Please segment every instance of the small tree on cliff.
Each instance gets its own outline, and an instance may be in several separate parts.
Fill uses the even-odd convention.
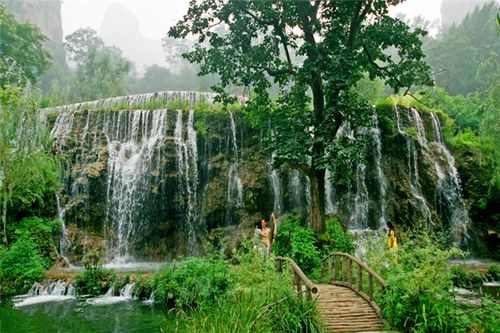
[[[189,61],[199,63],[201,75],[217,73],[221,82],[213,88],[224,96],[225,89],[231,85],[250,87],[256,97],[247,104],[257,115],[265,115],[272,119],[276,131],[269,141],[269,147],[275,151],[275,165],[286,165],[299,170],[309,177],[311,196],[311,225],[318,234],[325,230],[325,171],[330,168],[339,180],[352,171],[348,156],[353,149],[338,134],[342,125],[348,123],[355,125],[366,119],[370,109],[362,96],[358,96],[353,88],[366,72],[372,78],[381,78],[397,92],[400,88],[408,88],[413,84],[430,84],[429,68],[422,60],[421,42],[419,38],[426,33],[421,30],[412,31],[405,23],[388,15],[388,7],[404,0],[275,0],[212,0],[198,1],[192,0],[187,15],[168,31],[171,37],[184,38],[191,34],[198,38],[193,51],[184,54]],[[272,101],[268,90],[274,82],[279,88],[279,97]],[[226,25],[225,34],[216,33],[218,25]],[[393,47],[397,52],[384,52]],[[396,58],[387,54],[398,54]]]
[[[13,15],[7,13],[4,5],[0,4],[0,88],[7,85],[24,86],[29,82],[34,83],[38,81],[39,77],[49,69],[51,65],[49,53],[44,48],[44,43],[47,39],[38,28],[30,24],[17,22]],[[21,77],[18,72],[22,73]]]

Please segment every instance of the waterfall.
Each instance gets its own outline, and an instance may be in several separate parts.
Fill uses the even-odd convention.
[[[431,211],[423,194],[419,178],[418,155],[415,144],[411,136],[404,132],[401,128],[401,121],[399,111],[397,106],[394,107],[396,115],[398,132],[403,135],[406,141],[407,153],[407,166],[409,182],[409,187],[415,204],[429,226],[432,222],[431,215]],[[412,108],[413,122],[416,126],[417,143],[418,141],[425,152],[428,148],[427,140],[425,136],[425,131],[419,113]]]
[[[300,178],[300,172],[297,170],[292,170],[290,173],[290,178],[289,189],[291,201],[291,206],[294,207],[300,207],[301,198],[301,194],[303,189],[301,185]]]
[[[113,262],[118,263],[123,263],[134,260],[130,250],[131,240],[135,229],[139,228],[141,223],[145,223],[144,217],[138,215],[138,210],[143,204],[146,199],[146,193],[143,189],[149,188],[150,176],[155,170],[152,162],[155,157],[161,158],[159,151],[166,128],[167,111],[163,110],[148,111],[144,110],[135,110],[137,111],[110,113],[106,113],[105,132],[109,143],[108,147],[109,154],[108,163],[108,181],[107,198],[108,206],[106,218],[112,230],[107,238],[111,240],[110,249],[114,249]]]
[[[273,193],[273,210],[276,215],[281,215],[283,211],[283,195],[282,184],[280,176],[280,172],[279,169],[273,169],[272,167],[274,159],[275,153],[272,153],[271,156],[270,166],[271,172],[271,177],[270,177]]]
[[[64,143],[67,139],[73,129],[74,119],[74,112],[65,112],[58,116],[51,132],[51,138],[57,138],[57,143]]]
[[[56,192],[56,200],[59,220],[61,224],[61,237],[59,245],[59,255],[62,257],[69,263],[69,260],[67,256],[68,250],[70,246],[70,243],[68,231],[66,227],[66,223],[65,222],[66,218],[65,216],[66,208],[62,206],[59,192]]]
[[[36,283],[32,286],[27,295],[24,295],[20,297],[16,297],[14,300],[14,307],[21,307],[41,303],[50,302],[65,301],[75,299],[75,289],[74,285],[70,282],[66,281],[49,281],[51,282]]]
[[[237,161],[239,158],[238,151],[237,138],[236,131],[236,127],[234,117],[232,112],[230,111],[229,110],[229,114],[230,124],[231,134],[230,138],[232,143],[232,148],[234,156],[236,159]]]
[[[326,170],[325,175],[325,212],[328,214],[333,214],[337,213],[338,209],[338,207],[336,204],[335,192],[335,188],[332,183],[331,179],[332,175],[330,170]]]
[[[234,224],[236,220],[235,217],[239,210],[243,209],[243,187],[239,172],[239,155],[237,141],[236,128],[233,113],[229,112],[230,127],[231,133],[229,140],[232,144],[228,143],[228,147],[231,146],[234,160],[229,162],[228,171],[227,199],[226,212],[226,225],[230,225]]]
[[[106,294],[98,297],[91,298],[86,300],[86,304],[87,303],[94,305],[108,305],[117,303],[126,302],[134,299],[133,290],[135,283],[128,283],[120,289],[118,296],[115,296],[115,291],[113,287],[109,288]]]
[[[310,201],[309,179],[297,170],[272,169],[274,154],[266,162],[267,175],[257,175],[263,168],[251,168],[256,161],[254,151],[260,154],[257,142],[251,143],[252,129],[243,127],[233,113],[215,114],[197,119],[194,111],[138,110],[109,111],[85,110],[92,107],[88,102],[59,115],[52,132],[55,150],[66,159],[65,188],[58,193],[57,199],[62,233],[60,253],[77,263],[83,251],[104,250],[107,267],[124,266],[143,259],[155,260],[183,255],[200,255],[204,249],[199,245],[200,233],[222,226],[249,225],[250,217],[272,208],[278,216],[296,209],[301,218],[307,221]],[[435,115],[394,106],[394,130],[388,119],[372,117],[372,128],[353,128],[346,122],[337,133],[351,144],[364,137],[369,151],[365,160],[354,165],[354,181],[350,187],[333,182],[330,170],[325,173],[325,212],[336,214],[351,229],[384,228],[389,218],[408,225],[422,219],[430,226],[442,220],[450,225],[451,231],[458,241],[467,237],[467,213],[460,191],[460,182],[453,158],[444,144],[439,121]],[[159,97],[153,93],[95,102],[96,108],[122,103],[129,105],[156,102]],[[272,194],[273,200],[262,207],[245,207],[244,199],[254,199],[258,202]],[[204,131],[196,132],[194,124],[202,119],[215,122],[204,124]]]
[[[351,215],[350,223],[349,225],[351,229],[364,229],[368,228],[368,192],[365,181],[366,167],[365,163],[358,163],[356,169],[356,192],[354,198],[354,211]]]
[[[167,110],[137,110],[135,111],[106,113],[103,128],[108,144],[108,158],[107,165],[108,177],[106,198],[108,203],[106,218],[109,227],[107,239],[110,243],[108,248],[113,250],[113,263],[122,263],[134,260],[131,251],[131,239],[136,229],[140,228],[141,224],[146,223],[143,216],[139,216],[138,210],[146,200],[148,191],[143,190],[150,188],[150,175],[156,172],[161,159],[161,149],[167,125]]]
[[[55,281],[51,282],[47,282],[42,284],[40,283],[35,283],[28,292],[28,296],[32,297],[39,296],[45,296],[49,295],[54,296],[75,296],[75,289],[72,283],[65,281]]]
[[[373,147],[375,154],[375,166],[377,170],[377,175],[379,187],[380,203],[380,207],[379,228],[387,228],[386,218],[387,198],[387,186],[388,188],[387,180],[382,167],[382,146],[381,135],[377,117],[378,116],[374,115],[373,120],[373,126],[370,131],[373,141]]]
[[[120,296],[128,299],[132,299],[133,297],[133,290],[135,283],[127,283],[120,291]]]
[[[184,140],[183,129],[183,111],[177,110],[176,126],[174,132],[177,145],[177,161],[178,181],[180,188],[180,192],[184,195],[187,205],[186,209],[187,213],[185,224],[188,237],[188,246],[189,254],[194,254],[194,250],[196,246],[197,201],[198,177],[198,165],[197,136],[194,127],[194,110],[189,111],[187,126],[187,138]]]
[[[415,126],[416,124],[417,137],[416,135],[417,140],[422,148],[425,150],[429,150],[428,141],[425,134],[425,130],[422,119],[421,120],[420,114],[416,109],[412,108],[411,109],[414,121]]]
[[[451,229],[454,239],[459,245],[463,245],[464,240],[466,242],[468,238],[467,227],[470,221],[468,215],[461,193],[461,186],[458,171],[455,166],[454,158],[446,147],[442,136],[442,132],[439,120],[435,114],[431,113],[432,126],[434,141],[437,147],[438,151],[444,154],[447,174],[444,174],[436,161],[436,168],[442,172],[438,172],[438,183],[436,187],[436,206],[443,216],[450,224]]]

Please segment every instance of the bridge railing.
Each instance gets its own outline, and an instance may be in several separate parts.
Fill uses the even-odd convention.
[[[321,261],[321,277],[323,282],[347,287],[353,290],[370,303],[377,312],[380,317],[381,313],[375,302],[375,295],[378,293],[382,294],[386,286],[384,280],[375,272],[357,258],[349,254],[336,252],[330,254]]]
[[[305,296],[308,300],[312,300],[312,294],[316,294],[318,291],[318,289],[312,281],[307,277],[296,263],[290,258],[278,256],[276,257],[277,269],[279,273],[283,272],[283,268],[284,264],[288,264],[291,268],[293,275],[292,282],[296,288],[297,294],[301,297]]]

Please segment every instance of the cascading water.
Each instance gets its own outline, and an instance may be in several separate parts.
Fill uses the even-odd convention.
[[[36,283],[32,286],[27,295],[21,295],[20,297],[16,297],[14,301],[14,307],[22,307],[41,303],[50,302],[54,302],[70,300],[75,299],[75,289],[74,285],[70,282],[66,281],[51,281],[53,282]]]
[[[407,160],[410,191],[414,199],[415,203],[428,225],[432,225],[431,211],[423,194],[419,178],[418,158],[418,154],[415,143],[411,137],[401,129],[400,116],[398,108],[395,107],[397,122],[397,126],[399,133],[405,137],[407,149]],[[422,122],[418,113],[416,110],[412,109],[413,118],[416,125],[416,134],[417,140],[421,145],[421,146],[424,151],[428,148],[427,141],[423,127]]]
[[[356,169],[356,190],[354,198],[354,211],[351,216],[349,226],[351,229],[360,230],[368,228],[368,192],[365,181],[366,165],[362,163],[358,163]]]
[[[283,211],[283,198],[282,181],[281,181],[279,169],[272,169],[273,162],[275,153],[274,152],[271,156],[270,166],[271,170],[271,176],[270,178],[272,186],[273,194],[273,210],[276,215],[281,215]]]
[[[67,227],[66,229],[65,216],[65,209],[61,204],[60,193],[56,193],[56,202],[57,204],[59,221],[61,222],[61,237],[59,247],[59,255],[63,257],[66,261],[67,262],[69,262],[67,255],[70,246],[70,242]]]
[[[145,192],[140,190],[151,186],[149,175],[154,172],[156,164],[152,161],[162,158],[159,150],[166,130],[167,110],[157,110],[153,111],[139,110],[130,112],[107,113],[104,130],[109,142],[108,146],[109,156],[107,169],[109,173],[107,195],[108,208],[107,213],[107,220],[110,227],[108,239],[112,242],[108,248],[114,249],[113,262],[122,263],[133,260],[130,248],[131,237],[143,218],[137,214],[139,207],[146,201]]]
[[[326,170],[325,175],[325,212],[328,214],[336,214],[337,212],[338,207],[335,203],[335,187],[332,185],[331,178],[332,175],[330,170]]]
[[[382,146],[381,135],[377,116],[373,115],[373,125],[370,130],[370,134],[372,138],[373,142],[373,149],[375,156],[374,160],[377,171],[377,175],[379,187],[380,203],[380,207],[379,228],[386,228],[387,226],[386,220],[387,198],[387,186],[388,188],[387,180],[382,167]]]
[[[469,219],[465,204],[461,194],[461,186],[458,172],[455,166],[454,158],[446,147],[442,136],[442,132],[439,120],[435,114],[431,113],[432,126],[434,142],[438,150],[444,155],[447,173],[441,172],[443,171],[436,160],[436,168],[438,170],[438,183],[436,187],[436,205],[441,214],[451,226],[452,233],[456,242],[460,245],[464,245],[468,238],[467,227],[469,223]]]
[[[185,224],[188,237],[188,244],[189,254],[193,254],[196,247],[196,237],[197,205],[198,172],[197,136],[194,127],[194,114],[193,109],[189,111],[187,126],[187,138],[184,140],[183,131],[183,112],[180,110],[177,111],[176,125],[174,133],[177,144],[177,159],[178,183],[180,187],[180,191],[186,199],[187,211]]]
[[[243,207],[243,188],[239,172],[239,156],[235,123],[233,113],[229,112],[230,127],[231,133],[230,138],[228,138],[232,144],[228,143],[228,147],[231,146],[234,160],[229,162],[228,174],[226,220],[226,225],[233,225],[236,221],[236,216]]]

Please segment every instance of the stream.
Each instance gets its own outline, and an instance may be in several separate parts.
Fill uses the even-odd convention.
[[[2,302],[0,306],[0,333],[38,332],[42,333],[63,332],[150,332],[174,332],[176,327],[175,314],[170,314],[162,307],[135,300],[128,299],[118,296],[113,297],[79,298],[68,296],[53,297],[45,296],[30,297],[23,296],[14,298],[14,307],[8,302]]]

